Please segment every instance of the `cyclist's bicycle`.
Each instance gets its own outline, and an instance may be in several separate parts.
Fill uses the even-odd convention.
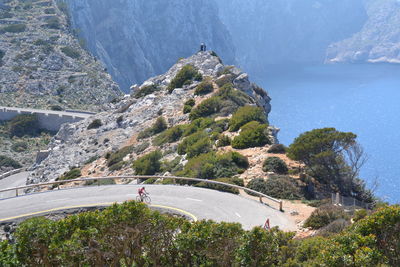
[[[137,203],[138,202],[143,202],[147,204],[150,204],[151,202],[151,198],[147,195],[149,194],[143,194],[142,199],[139,194],[136,198]]]

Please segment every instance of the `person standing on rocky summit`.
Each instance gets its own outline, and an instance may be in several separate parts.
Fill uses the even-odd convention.
[[[202,44],[201,42],[200,51],[206,51],[206,46],[203,42]]]

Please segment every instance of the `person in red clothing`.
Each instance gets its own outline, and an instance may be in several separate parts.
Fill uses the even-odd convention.
[[[138,193],[142,202],[143,202],[143,196],[147,194],[146,189],[145,191],[145,187],[140,188],[138,189]]]

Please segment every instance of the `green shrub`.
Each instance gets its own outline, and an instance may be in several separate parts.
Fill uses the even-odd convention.
[[[193,108],[190,114],[189,119],[194,120],[203,117],[207,117],[220,112],[223,107],[223,102],[221,97],[217,97],[213,96],[213,97],[207,99],[200,103],[197,107]]]
[[[200,81],[202,78],[201,74],[196,70],[194,66],[190,65],[185,65],[176,75],[172,80],[168,86],[167,89],[170,94],[173,90],[177,88],[182,88],[184,84],[185,85],[190,84],[195,80]]]
[[[349,217],[343,209],[343,208],[337,206],[331,205],[326,205],[318,208],[314,211],[312,213],[310,217],[305,221],[304,225],[305,227],[309,227],[313,229],[318,229],[325,226],[338,219],[346,219],[346,221]]]
[[[335,220],[323,227],[318,230],[317,235],[327,237],[334,235],[332,234],[337,234],[343,232],[350,224],[350,222],[351,221],[340,218],[340,219]]]
[[[153,141],[153,145],[158,146],[160,146],[167,143],[172,143],[177,141],[181,138],[185,128],[186,127],[182,125],[178,125],[171,128],[170,128],[156,136]]]
[[[212,184],[204,182],[201,182],[196,184],[193,186],[198,187],[207,188],[220,191],[222,192],[226,192],[235,194],[239,194],[239,190],[236,188],[231,187],[229,186],[217,184]],[[243,186],[244,186],[243,181],[242,179],[237,178],[233,177],[235,178],[220,178],[213,180],[216,181],[234,185]]]
[[[118,117],[116,121],[118,125],[122,123],[123,119],[123,116],[122,115]]]
[[[186,105],[191,106],[192,107],[196,105],[194,104],[196,104],[194,99],[192,98],[188,100],[183,104]]]
[[[269,148],[267,152],[269,153],[278,154],[285,154],[286,152],[286,147],[284,145],[280,144],[275,144],[273,145]]]
[[[224,75],[232,74],[232,68],[233,70],[234,66],[226,66],[220,71],[219,71],[217,75],[219,76]]]
[[[44,13],[47,14],[55,14],[56,12],[54,8],[46,8],[45,10],[44,8]]]
[[[160,90],[160,89],[157,85],[151,84],[153,85],[149,85],[141,87],[138,91],[134,92],[134,97],[136,98],[140,98],[148,95]]]
[[[154,124],[150,127],[139,133],[138,138],[138,139],[142,139],[147,138],[162,132],[166,130],[168,127],[167,123],[164,117],[158,117]]]
[[[63,108],[61,106],[57,105],[52,105],[48,108],[50,108],[50,110],[57,111],[63,111]]]
[[[96,129],[102,126],[103,125],[100,119],[96,119],[94,120],[89,124],[87,128],[88,130],[92,129]]]
[[[137,175],[153,175],[160,171],[161,165],[160,159],[162,158],[162,154],[161,152],[157,150],[141,157],[133,162],[133,168],[135,171]]]
[[[62,180],[70,180],[78,178],[82,176],[81,171],[79,168],[72,168],[70,171],[66,172],[60,177],[56,180],[64,181]]]
[[[231,152],[223,154],[217,154],[214,152],[209,152],[211,153],[202,154],[189,160],[182,171],[177,174],[188,177],[195,177],[205,179],[211,179],[227,177],[231,177],[235,175],[244,171],[244,169],[248,168],[248,162],[247,158],[236,152]]]
[[[28,144],[25,142],[16,142],[18,143],[14,143],[11,147],[12,150],[16,152],[23,152],[27,150],[28,148]]]
[[[225,75],[218,78],[215,82],[218,86],[220,88],[227,84],[232,84],[233,78],[233,76],[229,74],[227,75]]]
[[[120,170],[125,166],[126,166],[127,162],[123,161],[121,161],[117,163],[112,165],[109,167],[109,171],[113,171],[111,172],[115,171]]]
[[[262,108],[253,106],[243,106],[238,109],[233,115],[230,121],[229,126],[230,126],[229,130],[231,131],[235,131],[239,130],[242,126],[252,121],[256,121],[262,124],[266,124],[267,122],[266,116],[264,111]]]
[[[166,161],[162,162],[161,171],[163,172],[167,172],[174,173],[178,171],[182,170],[183,166],[180,164],[182,157],[178,156],[176,158],[171,161]]]
[[[356,210],[354,215],[353,220],[356,222],[362,219],[363,219],[368,216],[368,211],[365,209],[359,209],[361,210]]]
[[[200,131],[200,132],[195,133],[187,137],[179,144],[178,149],[178,153],[182,155],[187,154],[188,158],[192,158],[201,154],[210,152],[212,149],[211,141],[206,133]]]
[[[47,19],[46,18],[46,22],[45,27],[52,29],[60,29],[61,27],[61,25],[59,19],[56,17],[51,17]]]
[[[240,107],[249,104],[253,103],[253,100],[243,92],[232,87],[232,85],[226,84],[220,89],[210,98],[207,99],[200,103],[197,107],[193,108],[190,114],[189,118],[192,120],[197,119],[202,117],[217,116],[226,116],[231,114],[236,111]]]
[[[202,131],[207,128],[211,128],[214,123],[214,120],[210,118],[198,118],[200,119],[193,120],[190,124],[185,126],[185,130],[183,134],[184,137],[191,135],[197,132]]]
[[[20,137],[24,136],[24,135],[35,136],[40,133],[40,131],[39,122],[37,116],[33,114],[21,114],[23,115],[18,115],[12,119],[9,123],[9,127],[8,131],[11,137],[14,136]]]
[[[0,155],[0,166],[1,168],[6,167],[12,167],[14,169],[22,168],[22,165],[21,165],[16,161],[13,159],[6,156]]]
[[[301,199],[303,196],[302,191],[302,187],[298,186],[296,180],[290,177],[286,176],[272,176],[265,180],[261,178],[257,178],[252,180],[248,183],[247,187],[275,198],[295,200],[296,199]]]
[[[184,114],[190,113],[193,107],[188,105],[184,105],[183,111],[183,115]]]
[[[133,152],[137,154],[138,154],[142,152],[147,149],[150,145],[150,143],[146,142],[142,143],[141,143],[133,147]]]
[[[241,149],[253,147],[261,147],[265,145],[270,143],[267,130],[267,125],[258,123],[260,122],[253,121],[248,123],[242,127],[239,136],[236,136],[232,141],[232,147],[237,149]]]
[[[67,56],[71,58],[76,59],[80,58],[80,53],[78,51],[71,47],[65,46],[59,49]]]
[[[217,146],[220,147],[230,146],[231,144],[231,138],[225,135],[220,135],[220,137],[219,137],[217,142]]]
[[[132,153],[133,151],[133,146],[126,146],[113,153],[108,157],[107,162],[107,166],[110,167],[123,161],[123,158]]]
[[[268,157],[263,163],[263,171],[266,172],[273,172],[279,174],[287,174],[288,172],[288,168],[285,162],[281,159],[277,157]]]
[[[213,84],[211,80],[208,79],[203,81],[196,87],[195,91],[195,95],[205,95],[210,93],[213,92],[214,88],[213,89]]]
[[[24,32],[27,28],[26,24],[13,24],[5,26],[0,29],[0,34],[8,32],[9,33],[17,33]]]
[[[0,63],[5,55],[5,51],[4,51],[0,49]]]

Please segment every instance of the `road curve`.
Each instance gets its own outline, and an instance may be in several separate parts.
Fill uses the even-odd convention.
[[[180,209],[194,215],[198,219],[211,219],[216,221],[235,222],[241,223],[245,229],[250,229],[256,226],[262,226],[268,217],[272,226],[278,226],[284,230],[295,230],[295,225],[282,212],[252,200],[236,195],[208,189],[185,186],[167,185],[146,185],[146,189],[150,194],[152,200],[152,204],[165,206]],[[27,195],[0,200],[0,222],[19,216],[33,214],[37,214],[38,212],[61,208],[66,208],[76,206],[87,206],[105,203],[121,202],[135,199],[139,185],[113,185],[100,187],[94,186],[52,191]]]
[[[0,181],[0,189],[3,189],[16,187],[25,186],[27,178],[30,172],[21,172],[7,177],[1,180]],[[16,192],[14,191],[9,191],[7,192],[1,192],[0,195],[0,199],[15,196]]]

